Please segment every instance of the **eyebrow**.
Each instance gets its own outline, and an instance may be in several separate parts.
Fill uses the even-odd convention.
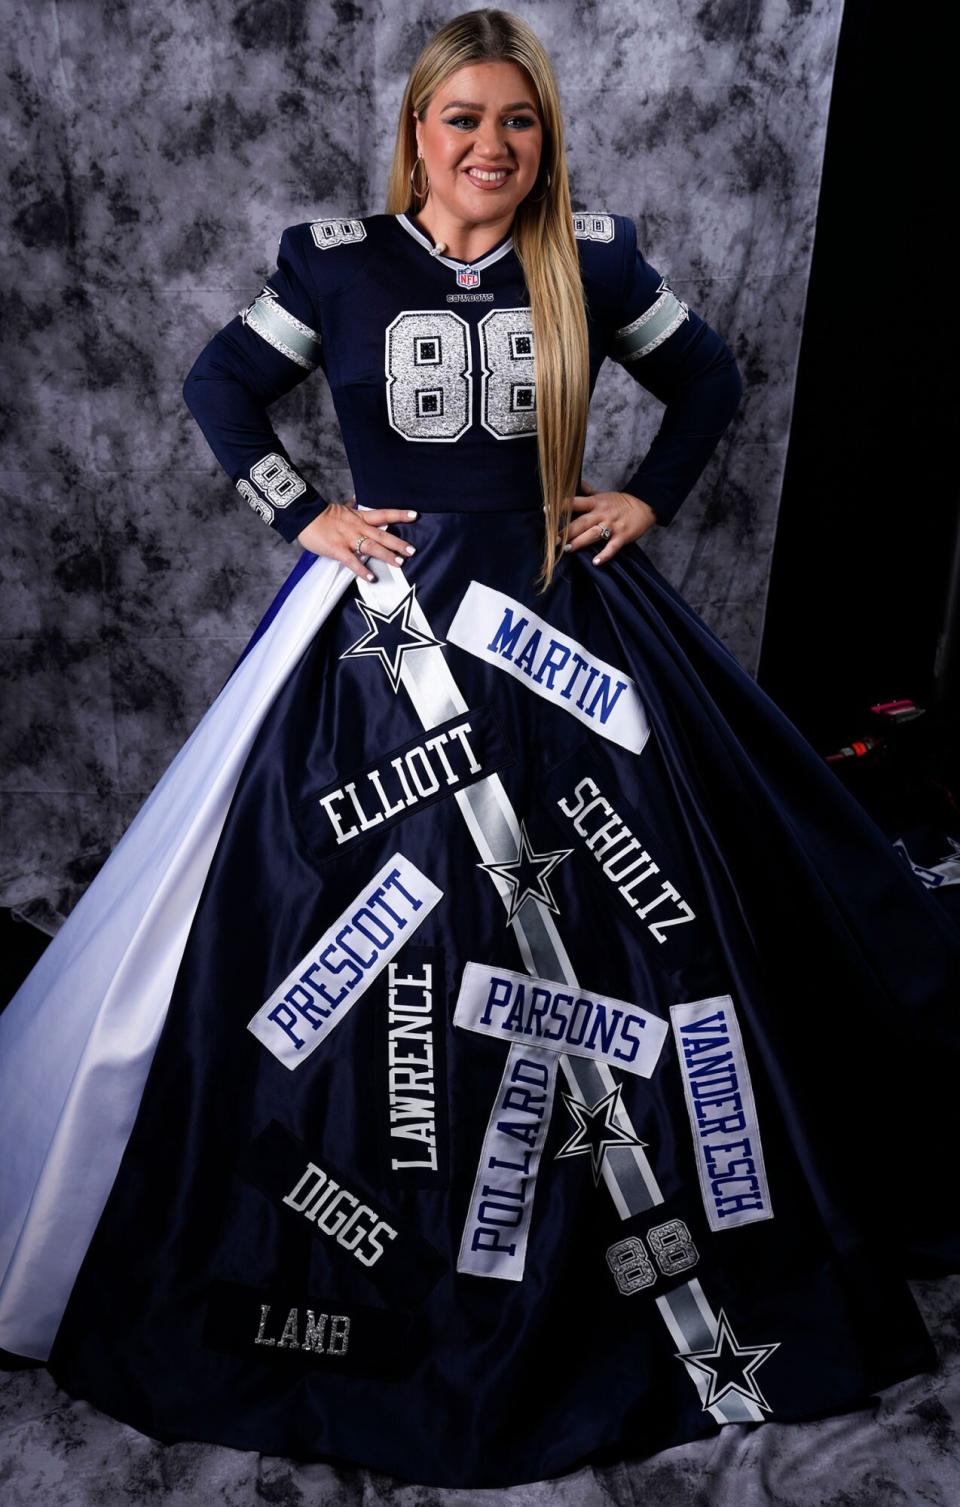
[[[477,103],[459,100],[454,100],[446,103],[441,109],[445,109],[453,107],[470,109],[482,113],[485,106]],[[535,106],[524,99],[504,106],[503,110],[509,110],[525,108],[535,111]]]

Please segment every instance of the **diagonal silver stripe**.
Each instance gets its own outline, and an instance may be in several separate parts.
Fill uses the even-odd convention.
[[[719,1320],[712,1310],[699,1280],[695,1278],[655,1300],[679,1352],[710,1348],[715,1344],[719,1328]],[[706,1409],[719,1423],[764,1421],[766,1415],[756,1402],[735,1390]],[[709,1383],[707,1377],[696,1367],[685,1362],[685,1368],[696,1387],[702,1403],[707,1399]]]
[[[519,822],[499,775],[491,774],[455,795],[482,862],[501,862],[515,858],[519,842]],[[425,728],[430,728],[469,709],[440,648],[424,648],[404,655],[400,677]],[[528,896],[512,922],[523,959],[530,972],[575,986],[578,982],[552,913],[536,897]],[[643,1147],[632,1145],[612,1147],[604,1157],[602,1175],[620,1217],[625,1219],[663,1201],[663,1196]],[[559,1061],[569,1086],[591,1104],[616,1086],[610,1066],[561,1054]],[[401,568],[372,557],[366,562],[377,578],[373,583],[359,578],[359,592],[380,612],[394,608],[409,589]],[[420,605],[415,599],[409,620],[422,632],[433,633]],[[634,1134],[628,1112],[621,1104],[614,1120],[626,1132]],[[507,906],[511,892],[506,880],[493,876]],[[523,1047],[509,1048],[507,1070],[511,1070]]]
[[[519,841],[519,823],[499,776],[493,773],[455,796],[483,862],[513,858]],[[468,708],[440,647],[429,647],[403,655],[401,678],[424,725],[429,728]],[[533,897],[526,899],[512,922],[527,969],[574,985],[577,981],[551,913]],[[622,1219],[665,1201],[643,1147],[628,1145],[609,1149],[603,1160],[602,1177]],[[679,1349],[692,1350],[714,1343],[720,1325],[697,1278],[657,1299],[657,1307]],[[592,1103],[615,1086],[610,1067],[561,1054],[558,1061],[571,1089],[578,1090],[585,1102]],[[400,568],[371,557],[366,563],[377,579],[372,583],[360,578],[359,591],[380,611],[395,605],[409,588]],[[709,1410],[721,1422],[763,1419],[755,1403],[739,1395],[727,1396]],[[511,1046],[494,1108],[523,1048]],[[434,636],[419,603],[414,601],[411,619],[420,630]],[[629,1116],[620,1104],[614,1122],[628,1133],[634,1133]],[[484,1160],[482,1154],[465,1225],[466,1230],[477,1195]],[[704,1378],[694,1367],[686,1366],[705,1401]],[[519,1273],[522,1278],[529,1222],[519,1254]],[[507,881],[498,880],[505,905],[509,901]],[[532,1211],[536,1185],[532,1185],[528,1202]],[[488,1123],[484,1146],[493,1134]]]
[[[610,354],[614,360],[623,363],[635,360],[647,354],[665,341],[688,317],[688,305],[676,297],[670,289],[664,288],[659,297],[647,310],[630,323],[615,331],[610,344]]]
[[[239,311],[243,320],[269,343],[299,365],[312,371],[320,360],[321,337],[307,325],[291,314],[273,297],[261,293],[248,308]]]

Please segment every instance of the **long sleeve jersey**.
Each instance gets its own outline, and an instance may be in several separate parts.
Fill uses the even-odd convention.
[[[330,385],[359,504],[375,507],[415,507],[422,511],[491,510],[542,506],[537,453],[537,413],[533,331],[525,278],[509,231],[479,259],[465,263],[442,254],[413,211],[321,220],[290,225],[280,234],[276,267],[251,302],[207,341],[184,382],[183,396],[213,451],[240,493],[263,521],[291,542],[328,503],[284,446],[267,413],[271,405],[321,367]],[[604,358],[615,360],[666,407],[654,441],[621,489],[649,503],[661,524],[669,523],[700,475],[741,400],[744,385],[730,347],[642,256],[631,217],[603,212],[577,212],[573,221],[582,270],[589,339],[591,396]]]

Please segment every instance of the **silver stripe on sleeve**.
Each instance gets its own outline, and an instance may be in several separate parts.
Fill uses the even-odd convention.
[[[319,362],[321,341],[319,335],[308,326],[286,310],[277,300],[277,295],[268,285],[250,305],[239,311],[241,319],[276,349],[307,370],[312,371]]]
[[[621,363],[632,361],[647,354],[666,340],[688,317],[688,304],[677,298],[663,281],[661,285],[659,296],[651,306],[634,320],[614,332],[611,342],[610,353],[613,359]]]

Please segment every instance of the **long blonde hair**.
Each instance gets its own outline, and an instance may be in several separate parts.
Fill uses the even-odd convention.
[[[538,189],[517,206],[512,229],[513,245],[527,281],[534,338],[538,455],[545,528],[544,553],[536,580],[544,591],[552,579],[558,553],[557,536],[569,521],[585,445],[589,403],[589,350],[583,286],[573,222],[559,95],[553,70],[542,44],[527,23],[506,11],[485,8],[467,12],[448,21],[428,40],[412,67],[402,99],[386,199],[386,213],[395,214],[408,209],[412,195],[410,175],[418,156],[413,109],[423,118],[433,93],[449,74],[473,62],[512,61],[528,74],[544,130]]]

